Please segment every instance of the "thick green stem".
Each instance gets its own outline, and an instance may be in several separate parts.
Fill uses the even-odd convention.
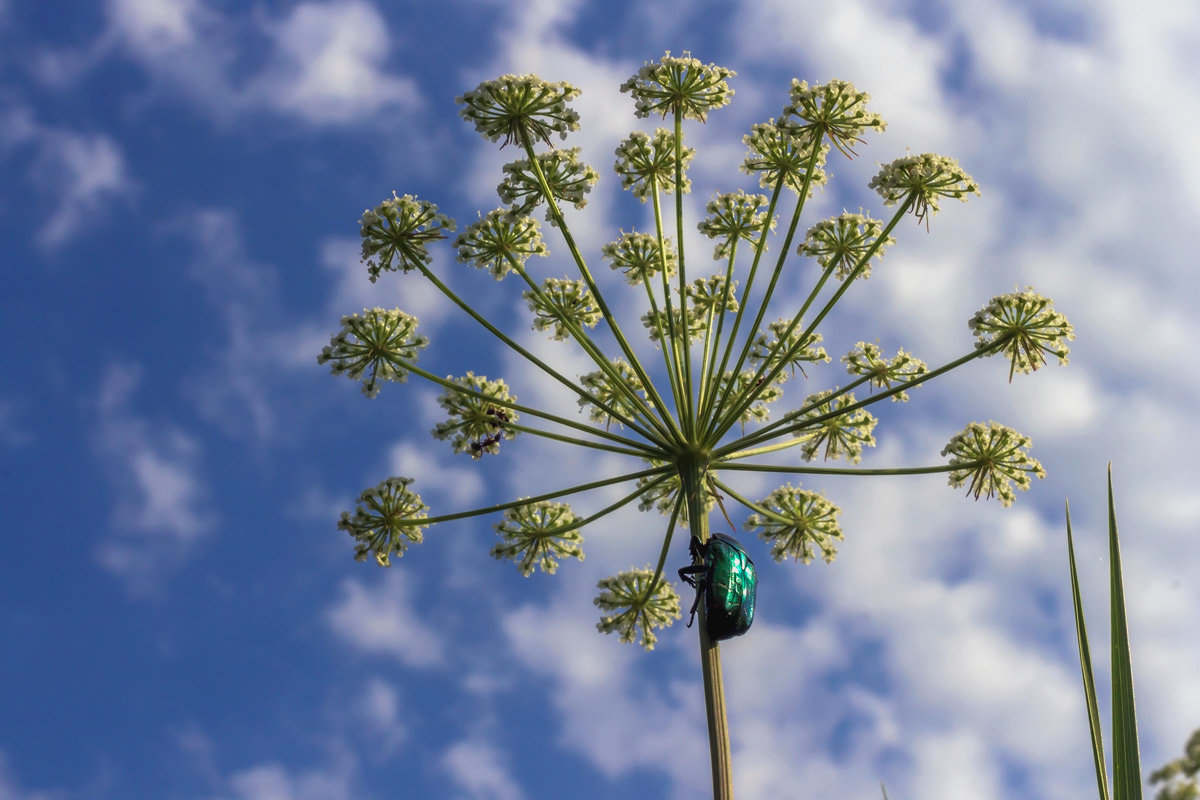
[[[733,784],[730,746],[719,647],[707,634],[704,607],[700,605],[698,631],[709,740],[714,800],[733,800]],[[679,463],[682,489],[685,495],[690,532],[703,542],[709,539],[709,524],[705,505],[707,458],[703,454],[687,455]]]

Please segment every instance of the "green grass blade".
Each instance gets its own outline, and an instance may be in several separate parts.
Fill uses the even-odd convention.
[[[1110,464],[1108,474],[1108,509],[1110,564],[1111,643],[1112,653],[1112,700],[1114,753],[1113,766],[1113,794],[1115,800],[1141,800],[1142,795],[1131,658],[1125,609],[1123,585]]]
[[[1077,573],[1068,503],[1066,507],[1066,522],[1071,583],[1077,638],[1085,696],[1099,795],[1102,800],[1109,800],[1108,784],[1102,738],[1102,733],[1092,667]]]

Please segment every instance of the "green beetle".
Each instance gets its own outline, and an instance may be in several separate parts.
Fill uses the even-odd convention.
[[[752,560],[737,540],[730,536],[714,532],[704,544],[693,535],[689,549],[695,563],[678,571],[681,579],[698,590],[687,626],[691,626],[702,597],[705,601],[705,620],[707,635],[716,642],[744,634],[751,627],[755,610],[757,578],[756,570]]]

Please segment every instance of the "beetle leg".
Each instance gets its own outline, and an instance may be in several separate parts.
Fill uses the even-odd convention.
[[[689,619],[685,627],[690,628],[694,621],[695,615],[708,584],[702,579],[696,582],[697,591],[695,600],[690,610]]]

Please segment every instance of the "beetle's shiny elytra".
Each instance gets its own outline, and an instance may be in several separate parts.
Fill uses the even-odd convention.
[[[688,623],[690,627],[702,598],[705,603],[705,626],[710,639],[720,641],[744,634],[751,626],[755,611],[757,576],[753,562],[737,540],[727,535],[714,533],[703,544],[693,535],[690,546],[694,564],[679,570],[680,578],[698,590]]]

